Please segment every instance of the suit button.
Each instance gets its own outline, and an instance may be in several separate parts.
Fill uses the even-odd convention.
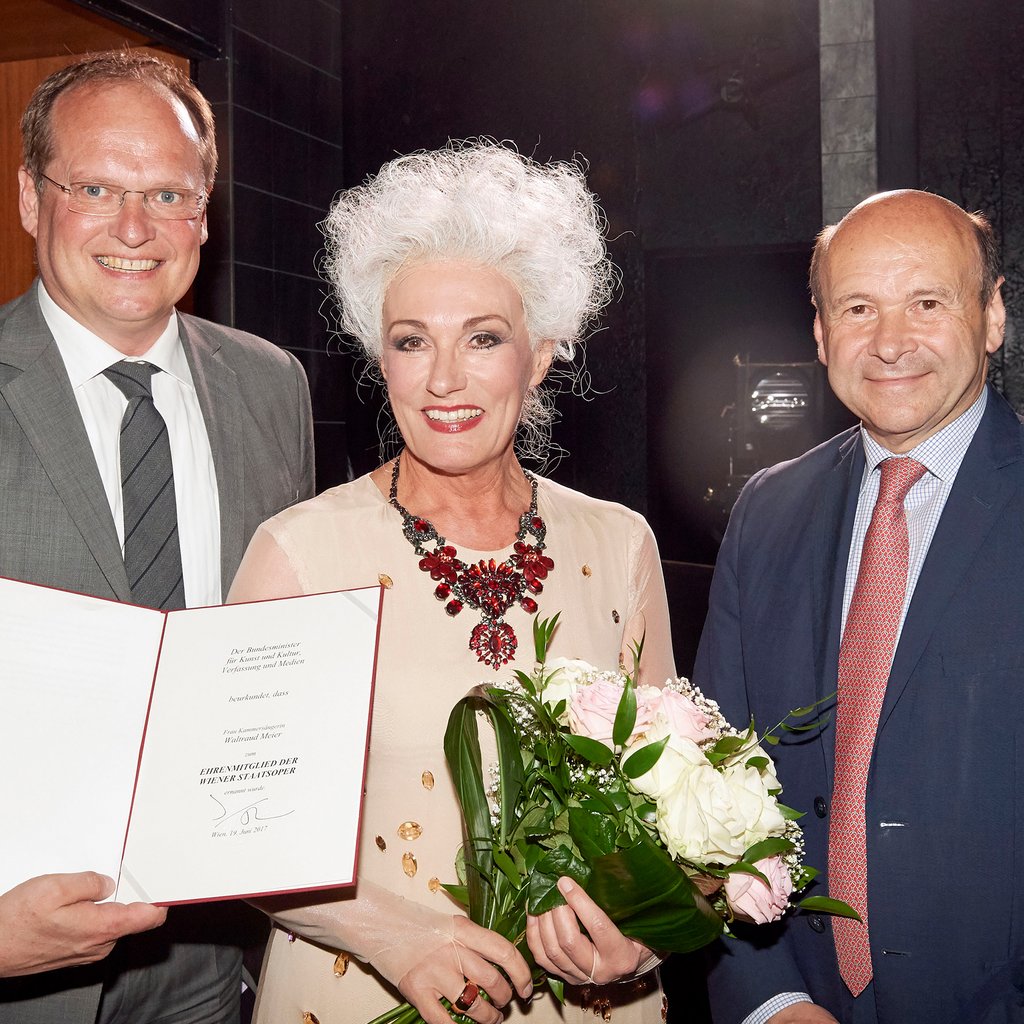
[[[824,932],[825,926],[823,919],[820,915],[813,914],[808,917],[808,923],[812,930],[820,934]]]
[[[813,805],[815,813],[819,818],[826,818],[828,807],[824,798],[818,795],[814,800]]]

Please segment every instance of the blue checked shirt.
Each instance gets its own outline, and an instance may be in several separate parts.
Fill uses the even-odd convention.
[[[925,466],[927,471],[908,493],[904,505],[908,530],[909,550],[907,585],[899,628],[900,632],[932,539],[960,466],[982,418],[987,402],[987,388],[966,412],[905,454]],[[865,453],[865,466],[859,493],[845,580],[842,624],[844,628],[859,570],[863,544],[879,491],[881,463],[894,455],[871,437],[862,425],[861,436]],[[812,1001],[807,993],[790,992],[777,995],[760,1006],[744,1019],[740,1024],[765,1024],[774,1014],[795,1003]]]

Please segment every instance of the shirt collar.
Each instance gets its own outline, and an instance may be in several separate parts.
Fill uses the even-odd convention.
[[[988,389],[984,386],[980,395],[968,409],[953,421],[904,454],[923,464],[931,475],[948,482],[954,479],[983,416],[987,402]],[[865,453],[866,469],[865,480],[883,461],[895,455],[872,438],[862,424],[861,435]]]
[[[126,358],[123,354],[78,322],[51,298],[40,280],[37,293],[41,312],[59,350],[73,388],[78,388],[101,373],[110,366]],[[191,374],[180,339],[176,314],[172,311],[164,330],[146,353],[144,360],[172,376],[190,388],[194,387]]]

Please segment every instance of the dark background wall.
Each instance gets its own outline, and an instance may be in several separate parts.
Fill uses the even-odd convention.
[[[318,478],[327,483],[343,480],[347,470],[346,408],[335,400],[340,359],[331,352],[326,321],[320,311],[326,293],[315,267],[321,238],[317,227],[342,179],[342,67],[341,0],[314,0],[285,7],[267,0],[250,0],[229,6],[222,23],[222,57],[197,63],[198,82],[215,105],[224,163],[211,212],[212,252],[204,253],[197,305],[204,314],[272,339],[294,353],[305,366],[313,395],[316,421]],[[195,4],[203,10],[218,6]]]
[[[915,131],[904,147],[917,162],[917,186],[941,194],[969,209],[980,209],[992,219],[1002,244],[1003,266],[1007,281],[1003,291],[1009,314],[1006,345],[993,361],[993,378],[1020,411],[1024,411],[1024,290],[1024,7],[1009,0],[981,0],[961,6],[949,0],[914,0],[909,26],[899,24],[889,37],[916,72],[916,109],[911,113]],[[882,112],[887,118],[900,112],[896,103]]]

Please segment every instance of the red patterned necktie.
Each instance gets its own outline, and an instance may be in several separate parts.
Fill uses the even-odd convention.
[[[889,458],[882,463],[879,492],[863,545],[858,577],[848,612],[839,655],[834,781],[828,859],[830,896],[853,905],[863,922],[833,917],[833,928],[841,978],[855,997],[861,993],[873,977],[868,928],[865,805],[866,786],[877,726],[889,674],[906,592],[909,545],[903,502],[908,492],[926,471],[924,466],[910,458]]]

